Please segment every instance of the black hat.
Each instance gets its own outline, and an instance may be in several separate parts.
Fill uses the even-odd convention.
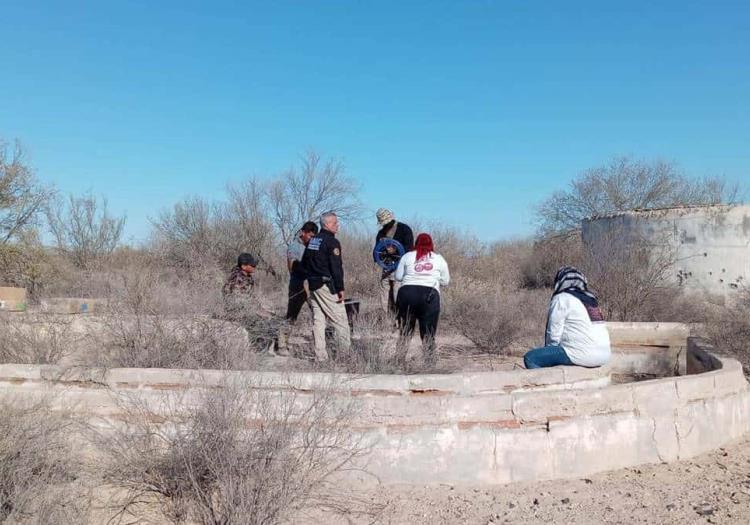
[[[252,255],[248,253],[241,253],[238,257],[237,266],[240,267],[245,265],[249,265],[253,267],[257,267],[257,262],[256,258]]]

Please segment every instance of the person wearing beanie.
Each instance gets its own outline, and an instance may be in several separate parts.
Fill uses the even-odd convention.
[[[254,287],[254,283],[253,274],[257,266],[257,259],[252,255],[248,253],[241,253],[238,257],[237,264],[232,270],[222,289],[224,296],[228,296],[239,293],[243,294],[247,294],[251,293]]]
[[[399,242],[404,248],[405,253],[413,249],[414,239],[412,230],[407,224],[397,221],[395,215],[391,210],[384,208],[379,208],[376,213],[376,218],[380,227],[375,240],[376,245],[382,238],[390,238]],[[383,270],[380,277],[379,286],[379,292],[380,304],[382,311],[386,314],[390,313],[394,315],[397,311],[396,302],[396,298],[398,294],[398,281],[394,280],[393,271],[389,271]],[[388,255],[396,256],[395,248],[388,248]]]
[[[394,275],[396,280],[402,283],[397,296],[398,318],[401,335],[398,360],[405,365],[408,346],[418,320],[425,363],[433,367],[437,360],[435,340],[441,304],[440,287],[448,285],[451,280],[447,263],[441,255],[435,252],[431,235],[421,232],[417,237],[414,249],[406,253],[400,260]]]

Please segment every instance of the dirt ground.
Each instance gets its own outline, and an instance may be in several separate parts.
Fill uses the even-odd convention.
[[[343,518],[327,516],[316,522],[325,523],[431,524],[570,523],[590,524],[597,523],[628,524],[634,523],[685,524],[717,523],[750,524],[750,436],[724,448],[692,459],[669,464],[648,465],[604,473],[583,479],[514,484],[494,487],[422,486],[380,486],[364,492],[362,498],[374,505],[383,505],[376,517]]]

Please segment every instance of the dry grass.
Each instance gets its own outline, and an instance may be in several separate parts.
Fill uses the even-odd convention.
[[[74,427],[74,420],[62,413],[50,411],[50,399],[31,401],[27,398],[5,398],[0,401],[0,522],[49,524],[70,523],[82,523],[86,521],[87,505],[86,489],[78,478],[81,467],[70,440]]]
[[[736,296],[727,304],[719,307],[714,307],[709,315],[709,319],[705,326],[708,337],[719,351],[723,352],[739,360],[742,364],[746,375],[750,376],[750,288],[743,288],[738,291]]]
[[[174,523],[229,524],[273,524],[304,516],[307,509],[322,508],[350,515],[368,511],[348,490],[333,485],[337,476],[355,467],[355,463],[367,450],[349,430],[353,412],[350,403],[337,404],[329,391],[322,390],[303,398],[293,391],[282,392],[262,389],[257,385],[236,383],[196,392],[192,399],[173,398],[158,407],[151,407],[142,399],[129,399],[126,404],[126,423],[98,441],[106,461],[105,482],[124,491],[124,495],[115,505],[117,522],[133,522],[157,504],[162,518]]]
[[[72,319],[57,317],[34,317],[0,313],[0,359],[0,363],[33,364],[57,364],[72,351],[78,338],[72,331]]]

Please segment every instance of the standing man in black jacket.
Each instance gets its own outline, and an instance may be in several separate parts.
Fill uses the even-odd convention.
[[[321,232],[309,240],[303,256],[302,262],[308,281],[313,317],[313,332],[316,360],[320,362],[326,361],[329,357],[326,347],[325,330],[327,321],[331,323],[334,329],[337,348],[338,352],[347,353],[351,347],[350,330],[344,304],[344,275],[341,254],[341,244],[335,237],[339,227],[338,218],[334,212],[323,213],[320,220]]]
[[[384,208],[380,208],[376,213],[376,217],[381,228],[376,235],[376,244],[383,238],[390,238],[399,242],[404,248],[405,253],[413,249],[414,240],[413,231],[407,224],[398,222],[393,212]],[[380,295],[380,303],[382,311],[386,314],[390,313],[393,314],[397,313],[396,302],[399,286],[393,275],[395,268],[390,271],[383,270],[381,275],[379,287]],[[393,248],[389,248],[389,254],[397,255]]]

